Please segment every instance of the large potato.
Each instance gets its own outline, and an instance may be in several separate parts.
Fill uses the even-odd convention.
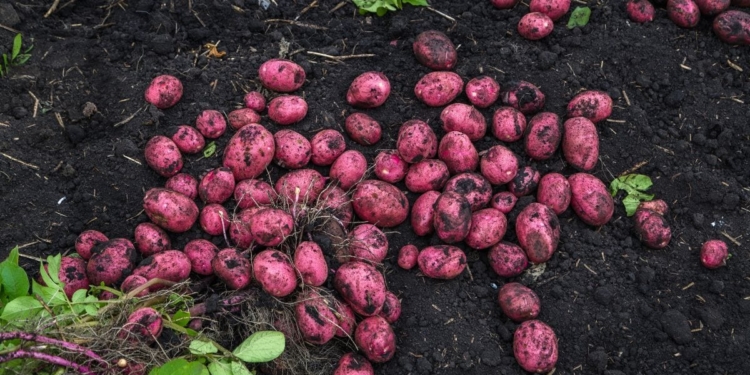
[[[360,219],[381,227],[394,227],[405,221],[408,216],[409,210],[409,203],[405,195],[395,186],[385,182],[377,180],[366,180],[359,183],[356,187],[352,197],[354,211]]]
[[[537,373],[546,373],[554,369],[558,359],[558,347],[557,338],[551,327],[544,323],[538,320],[529,320],[520,324],[514,333],[513,348],[515,358],[521,367],[528,372]]]
[[[519,166],[517,157],[511,150],[504,146],[500,145],[494,145],[480,158],[480,169],[482,176],[486,178],[492,185],[500,185],[505,184],[513,180],[518,172]]]
[[[187,280],[191,271],[191,263],[189,258],[182,251],[174,250],[166,250],[144,259],[133,271],[134,275],[142,276],[148,280],[158,278],[174,282],[181,282]]]
[[[530,12],[538,12],[543,13],[549,17],[552,21],[556,21],[563,17],[569,10],[571,1],[569,0],[531,0],[529,4],[529,8]]]
[[[543,263],[549,260],[556,250],[560,237],[560,226],[558,218],[550,208],[540,203],[535,202],[530,204],[519,213],[515,224],[516,234],[520,245],[526,253],[530,261],[534,263]]]
[[[420,120],[409,120],[402,125],[399,131],[397,142],[397,147],[399,155],[406,163],[415,163],[427,159],[435,157],[438,147],[438,139],[431,127],[426,123]]]
[[[272,134],[261,125],[257,124],[250,124],[245,126],[236,132],[229,141],[224,151],[223,166],[231,169],[234,176],[237,181],[257,177],[264,172],[273,159],[275,152],[275,142]]]
[[[103,283],[107,286],[115,286],[122,282],[132,271],[139,258],[136,250],[134,246],[129,240],[121,238],[114,239],[100,243],[93,247],[91,251],[91,256],[86,266],[86,271],[89,282],[93,285],[97,286]]]
[[[447,132],[457,131],[465,134],[473,142],[478,141],[484,137],[487,127],[486,121],[483,115],[475,107],[461,103],[456,103],[446,106],[440,116],[443,130]]]
[[[287,255],[279,250],[269,249],[259,253],[253,258],[252,265],[254,278],[260,283],[263,290],[272,296],[277,297],[284,297],[289,295],[295,290],[297,283],[297,279],[295,269],[291,261]]]
[[[419,196],[416,200],[411,211],[411,226],[416,235],[423,236],[430,234],[434,231],[434,205],[441,193],[433,190],[434,191],[428,191]]]
[[[293,92],[300,88],[304,83],[306,76],[304,69],[300,66],[292,61],[284,59],[272,59],[263,63],[259,68],[258,74],[262,85],[270,90],[280,92]]]
[[[312,153],[311,144],[304,136],[293,130],[287,129],[282,129],[274,134],[275,149],[274,162],[282,168],[293,169],[297,169],[302,168],[307,165],[311,158]]]
[[[729,44],[746,45],[750,45],[750,14],[741,11],[733,10],[729,10],[718,15],[714,19],[712,27],[715,34],[724,42]],[[749,0],[746,6],[750,6],[750,0]]]
[[[594,226],[600,226],[606,224],[611,218],[614,212],[614,203],[612,198],[603,182],[596,177],[586,173],[578,173],[568,177],[568,181],[571,189],[571,206],[578,217],[587,224]]]
[[[146,214],[152,222],[164,229],[171,232],[178,233],[186,232],[191,228],[198,218],[199,212],[198,208],[194,201],[184,195],[168,189],[160,188],[154,188],[147,191],[143,200],[143,207]]]
[[[354,260],[343,264],[337,269],[334,278],[334,287],[341,295],[354,311],[363,316],[373,316],[378,314],[382,309],[386,296],[386,289],[385,280],[382,274],[373,266],[368,263],[361,261]]]
[[[440,107],[446,105],[454,100],[463,90],[463,81],[459,75],[453,72],[443,71],[429,73],[422,77],[417,83],[414,90],[416,97],[425,104],[431,107]]]
[[[169,138],[161,135],[157,135],[150,139],[147,143],[144,150],[145,155],[145,159],[148,165],[160,175],[164,177],[171,177],[177,174],[183,168],[183,161],[181,153],[177,145]]]
[[[562,124],[560,119],[556,114],[549,112],[544,112],[536,115],[529,121],[524,143],[526,154],[534,160],[545,160],[550,158],[558,148],[562,137]]]
[[[417,36],[413,44],[413,51],[416,58],[421,64],[433,70],[450,70],[456,65],[457,59],[457,52],[455,47],[449,38],[444,33],[434,30],[429,30],[421,33]]]
[[[357,327],[355,331],[355,342],[360,349],[370,361],[378,363],[388,362],[394,356],[396,349],[396,337],[389,323],[383,318],[379,316],[371,316],[362,320]]]
[[[337,329],[336,324],[337,320],[331,308],[324,297],[320,295],[314,288],[307,291],[299,294],[295,306],[295,320],[305,341],[318,345],[323,345],[332,339],[335,335]]]
[[[569,103],[567,107],[567,117],[571,118],[578,117],[582,117],[586,118],[592,122],[597,123],[606,119],[611,115],[613,104],[611,97],[606,92],[594,90],[586,90],[576,95]]]
[[[435,202],[434,211],[434,228],[439,238],[446,243],[453,243],[461,241],[467,236],[471,227],[471,217],[472,215],[471,206],[466,197],[458,193],[451,191],[442,193]]]
[[[453,279],[462,273],[466,266],[466,257],[463,251],[457,247],[449,245],[437,245],[427,247],[420,251],[417,261],[420,271],[427,277],[438,279]]]
[[[558,215],[562,214],[569,206],[572,194],[569,182],[562,174],[552,172],[543,176],[539,182],[537,190],[537,202],[545,205],[549,207]]]
[[[470,203],[472,211],[476,211],[487,206],[492,198],[492,187],[488,181],[482,176],[476,173],[462,173],[452,177],[446,184],[444,190],[445,192],[452,191],[465,196]]]
[[[361,74],[353,80],[346,95],[346,100],[351,105],[360,108],[373,108],[381,106],[387,99],[390,94],[391,87],[388,79],[383,72],[370,71]]]
[[[450,176],[450,172],[447,166],[443,161],[435,159],[426,159],[411,165],[405,179],[405,185],[410,192],[417,193],[422,193],[431,190],[441,190],[444,186]]]
[[[575,168],[582,171],[590,171],[596,166],[599,155],[599,139],[595,124],[584,117],[574,117],[565,121],[564,126],[564,131],[562,143],[562,148],[563,154],[567,162]]]
[[[471,172],[477,169],[479,162],[479,155],[474,145],[467,135],[458,131],[449,131],[440,141],[438,152],[438,158],[444,162],[451,174],[456,174],[466,172]]]
[[[474,249],[481,250],[491,247],[501,241],[506,232],[507,224],[507,220],[504,214],[498,210],[493,208],[486,208],[473,213],[471,219],[471,226],[468,234],[464,241],[466,245]]]

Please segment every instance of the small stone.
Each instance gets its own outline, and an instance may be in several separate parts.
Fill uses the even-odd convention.
[[[83,107],[82,112],[84,116],[89,117],[90,117],[95,114],[98,110],[95,104],[94,104],[90,102],[86,102]]]

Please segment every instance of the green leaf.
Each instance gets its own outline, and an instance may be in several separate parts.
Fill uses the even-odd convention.
[[[428,2],[425,0],[403,0],[404,5],[405,4],[409,4],[413,6],[429,6]]]
[[[11,300],[4,308],[0,318],[9,323],[16,321],[29,319],[37,315],[41,311],[43,311],[43,306],[37,299],[31,296],[24,296]]]
[[[172,321],[176,324],[182,327],[186,327],[189,322],[191,317],[189,312],[182,310],[178,310],[172,317]]]
[[[152,369],[149,373],[149,375],[209,375],[208,369],[201,363],[193,361],[189,362],[183,358],[177,358],[169,361],[163,365]]]
[[[2,287],[2,294],[6,297],[8,301],[21,296],[27,296],[29,291],[29,286],[30,286],[28,277],[24,269],[17,265],[11,262],[0,263],[0,284]]]
[[[247,369],[247,367],[242,363],[238,361],[231,361],[230,364],[232,375],[253,375],[253,373]]]
[[[613,197],[620,191],[624,191],[628,194],[623,198],[622,202],[626,210],[627,216],[632,216],[641,202],[645,201],[649,201],[653,199],[655,195],[644,192],[653,186],[653,183],[649,176],[640,174],[629,174],[617,178],[610,183],[609,190]]]
[[[29,54],[22,54],[18,56],[17,57],[14,61],[14,65],[22,65],[26,63],[29,59],[32,56]]]
[[[572,29],[577,27],[581,27],[586,26],[589,20],[591,13],[591,9],[588,7],[576,7],[571,14],[570,18],[567,24],[567,28]]]
[[[626,210],[627,217],[628,216],[633,216],[637,208],[640,204],[640,200],[629,195],[622,200],[622,202]]]
[[[216,149],[216,145],[215,141],[211,141],[210,143],[206,145],[203,151],[204,158],[208,158],[215,154]]]
[[[208,369],[211,375],[233,375],[232,370],[229,363],[225,361],[215,361],[208,364]]]
[[[61,266],[61,254],[58,254],[54,256],[49,256],[47,258],[49,274],[54,282],[62,287],[65,287],[60,282],[59,277],[59,273]]]
[[[259,331],[254,333],[239,345],[233,352],[234,355],[246,362],[265,362],[270,361],[278,357],[285,350],[285,338],[282,332],[275,331]]]
[[[18,265],[19,263],[19,250],[18,246],[17,246],[12,249],[11,250],[7,258],[2,262],[0,262],[0,265],[5,264],[9,264]]]
[[[191,353],[197,355],[201,355],[217,353],[218,349],[213,342],[207,341],[197,340],[193,340],[190,344],[189,349]]]
[[[19,54],[21,49],[22,43],[22,37],[20,33],[15,36],[13,43],[12,51],[11,56],[11,60],[14,60]]]
[[[61,288],[52,286],[43,286],[32,279],[32,294],[41,298],[47,306],[53,307],[67,304],[67,298],[65,294]]]

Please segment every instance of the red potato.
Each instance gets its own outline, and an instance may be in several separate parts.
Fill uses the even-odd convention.
[[[343,298],[355,312],[363,316],[372,316],[376,315],[380,312],[385,301],[386,289],[385,281],[383,276],[373,265],[360,261],[354,260],[343,264],[336,270],[334,278],[334,288],[340,293]]]
[[[357,325],[355,312],[347,304],[338,300],[335,300],[333,312],[336,317],[338,326],[335,333],[335,337],[340,337],[351,338]]]
[[[308,111],[308,103],[301,97],[293,95],[289,95],[285,96],[280,96],[273,99],[269,102],[268,109],[268,118],[280,125],[290,125],[298,122],[305,118]]]
[[[671,239],[671,229],[666,219],[661,215],[654,211],[647,209],[637,209],[633,217],[634,221],[634,230],[640,241],[650,248],[655,249],[663,249],[668,245]]]
[[[532,194],[536,190],[541,177],[540,173],[534,168],[530,166],[526,166],[518,170],[516,177],[508,183],[508,191],[520,198],[520,197]]]
[[[724,42],[729,44],[746,45],[750,45],[750,14],[740,11],[730,10],[720,14],[716,17],[714,19],[712,28],[715,34]],[[745,6],[750,7],[750,1]]]
[[[232,129],[237,130],[241,128],[246,125],[254,123],[260,123],[261,119],[260,115],[252,109],[248,108],[242,108],[234,110],[227,115],[227,120]]]
[[[524,115],[518,110],[512,107],[500,107],[494,113],[492,123],[492,134],[498,139],[504,142],[514,142],[520,140],[525,132],[527,123]]]
[[[242,249],[246,249],[250,247],[254,240],[250,227],[250,222],[255,213],[265,208],[262,205],[241,210],[232,220],[229,227],[229,233],[230,237],[237,247]]]
[[[214,244],[207,240],[201,239],[195,239],[186,244],[183,250],[185,254],[188,258],[191,264],[191,269],[194,273],[205,276],[212,275],[214,272],[211,264],[219,249]]]
[[[578,173],[567,177],[571,188],[571,206],[578,217],[588,225],[599,226],[606,224],[612,217],[614,210],[614,203],[612,198],[603,182],[594,176],[586,173]]]
[[[359,183],[356,187],[353,194],[352,199],[354,211],[360,219],[382,228],[388,228],[397,226],[407,219],[409,212],[409,203],[404,193],[395,186],[385,182],[377,180],[366,180]]]
[[[649,0],[631,0],[627,2],[626,8],[629,18],[633,21],[639,23],[644,23],[653,21],[655,14],[655,9]]]
[[[507,242],[501,242],[492,247],[488,253],[488,259],[491,266],[495,273],[502,277],[507,278],[515,277],[521,274],[528,266],[528,257],[522,248],[515,244]]]
[[[324,284],[328,275],[328,267],[322,250],[317,243],[310,241],[304,241],[297,246],[294,255],[294,265],[299,273],[304,284],[315,286],[320,286]]]
[[[501,88],[497,81],[491,77],[487,76],[481,76],[471,79],[466,85],[465,90],[468,100],[475,106],[481,108],[487,108],[496,102],[500,94]]]
[[[205,110],[197,117],[195,126],[204,137],[210,139],[215,139],[220,137],[225,133],[227,126],[226,120],[221,112],[214,110]]]
[[[135,248],[129,240],[121,238],[116,238],[96,245],[91,251],[91,255],[86,267],[86,272],[89,282],[93,285],[97,286],[102,283],[107,286],[115,286],[120,284],[132,271],[139,257]]]
[[[402,180],[408,172],[409,164],[400,157],[397,150],[388,150],[382,151],[375,158],[373,171],[377,178],[386,182],[393,184]]]
[[[575,168],[582,171],[590,171],[596,166],[599,155],[599,139],[596,127],[593,122],[584,117],[574,117],[565,121],[562,143],[562,150],[566,161]]]
[[[545,175],[540,179],[537,190],[537,202],[538,202],[547,206],[557,215],[562,214],[569,207],[572,195],[570,185],[567,179],[561,174],[552,172]]]
[[[191,264],[189,259],[182,251],[174,250],[166,250],[146,258],[133,270],[133,274],[142,276],[149,280],[158,278],[174,282],[181,282],[187,280],[191,271]]]
[[[434,205],[441,193],[433,190],[424,193],[417,198],[411,211],[411,226],[415,234],[419,236],[424,236],[430,234],[434,231]]]
[[[452,177],[445,185],[444,192],[452,191],[465,196],[470,204],[472,212],[482,209],[488,205],[492,197],[492,188],[489,182],[479,174],[475,173],[462,173]]]
[[[694,0],[668,0],[667,5],[667,14],[670,20],[681,28],[692,28],[698,25],[700,18],[700,11]]]
[[[252,270],[251,263],[234,248],[227,248],[218,252],[211,262],[211,266],[215,274],[229,289],[238,290],[243,289],[249,285],[252,280]]]
[[[254,279],[258,281],[265,292],[275,297],[281,298],[289,295],[295,290],[297,283],[297,276],[292,262],[286,254],[278,250],[270,249],[261,252],[254,257],[252,263]]]
[[[593,123],[597,123],[606,119],[612,114],[613,102],[611,98],[606,92],[594,90],[587,90],[576,95],[567,105],[567,117],[571,118],[578,117],[583,117],[589,120]]]
[[[425,159],[435,158],[438,147],[438,141],[437,137],[430,126],[426,123],[420,120],[409,120],[402,125],[399,131],[397,142],[398,155],[407,163],[415,163]]]
[[[501,145],[494,145],[480,158],[480,169],[482,176],[486,178],[492,185],[500,185],[505,184],[513,180],[518,172],[518,160],[515,154],[509,149]]]
[[[549,112],[543,112],[532,117],[528,124],[528,129],[524,141],[524,148],[528,156],[535,160],[546,160],[550,158],[558,148],[562,138],[562,123],[560,119],[556,114]]]
[[[150,139],[147,143],[144,150],[145,155],[145,159],[148,165],[160,175],[167,178],[175,175],[183,168],[183,161],[182,156],[178,147],[171,139],[161,135],[157,135]]]
[[[443,192],[436,201],[434,207],[434,227],[438,237],[444,242],[449,244],[458,242],[464,240],[469,233],[471,226],[471,217],[472,215],[471,206],[465,196],[455,192]]]
[[[355,353],[345,353],[340,359],[332,375],[374,375],[374,369],[367,359]]]
[[[508,191],[504,191],[498,193],[493,196],[490,202],[491,207],[497,209],[506,215],[511,212],[515,205],[518,199],[514,194]]]
[[[663,216],[669,212],[669,208],[666,202],[662,200],[658,199],[657,200],[647,201],[642,202],[638,205],[638,209],[649,209],[658,213]]]
[[[376,143],[381,139],[382,132],[380,124],[375,119],[364,113],[359,112],[350,114],[346,119],[345,124],[345,130],[349,137],[359,144],[366,146],[374,145]]]
[[[205,147],[205,140],[202,134],[194,127],[186,125],[181,125],[172,129],[171,137],[170,138],[175,144],[181,153],[190,154],[194,154],[199,152]]]
[[[335,217],[340,223],[343,228],[348,228],[352,220],[354,212],[351,199],[344,190],[336,186],[328,186],[320,195],[318,201],[316,202],[316,206],[326,211]]]
[[[539,12],[544,14],[548,16],[552,21],[556,21],[563,17],[568,11],[570,7],[570,0],[531,0],[529,4],[530,12]]]
[[[471,219],[471,226],[468,234],[464,240],[467,246],[474,249],[483,250],[491,247],[500,242],[505,234],[507,227],[507,219],[503,213],[493,208],[486,208],[473,213]]]
[[[194,177],[186,173],[178,173],[167,180],[165,184],[165,188],[182,194],[193,200],[198,197],[198,187],[199,181]]]
[[[230,217],[226,209],[221,204],[212,203],[205,206],[201,211],[199,218],[199,223],[204,232],[213,236],[218,236],[223,234],[230,229]]]
[[[557,338],[551,327],[544,323],[538,320],[529,320],[520,324],[514,333],[513,348],[515,358],[521,367],[528,372],[537,373],[546,373],[554,369],[558,359],[558,347]]]
[[[726,265],[726,262],[729,256],[727,244],[721,240],[714,239],[706,241],[702,246],[700,253],[701,264],[708,269],[715,269]]]
[[[147,191],[143,200],[143,207],[146,214],[150,220],[160,227],[168,231],[176,233],[182,233],[187,231],[191,228],[198,218],[199,212],[198,208],[194,201],[182,194],[174,191],[161,188],[154,188]]]
[[[387,255],[389,246],[388,240],[385,234],[378,228],[371,224],[361,224],[354,227],[348,234],[347,238],[348,246],[347,250],[348,256],[340,257],[339,262],[343,263],[352,259],[362,260],[376,264],[381,263]]]
[[[386,299],[383,308],[378,316],[384,318],[388,323],[392,324],[397,321],[401,314],[401,302],[395,294],[390,291],[386,291]]]
[[[396,337],[389,323],[383,318],[379,316],[371,316],[362,320],[357,327],[355,331],[355,342],[359,348],[370,361],[378,363],[383,363],[388,361],[394,356],[396,349]]]
[[[137,225],[134,232],[134,244],[137,250],[144,256],[149,256],[166,250],[171,248],[171,242],[169,236],[163,229],[152,223],[146,222]]]
[[[324,189],[325,187],[325,179],[320,173],[312,169],[299,169],[287,173],[278,178],[274,186],[274,188],[280,198],[291,205],[295,204],[299,205],[308,204],[313,204]]]
[[[701,14],[705,16],[714,16],[719,14],[725,11],[729,8],[731,0],[694,0],[699,9]]]
[[[246,94],[243,98],[243,102],[246,108],[252,109],[257,113],[263,112],[266,108],[266,100],[264,96],[260,92],[256,91],[251,91]]]
[[[181,99],[183,92],[183,85],[179,79],[170,75],[160,75],[153,79],[147,88],[144,94],[145,100],[149,103],[160,109],[166,109],[172,107]]]
[[[318,166],[330,166],[346,149],[346,143],[342,134],[336,130],[332,129],[325,129],[315,134],[311,140],[311,159],[312,163]]]
[[[516,234],[520,245],[524,250],[529,260],[534,263],[543,263],[549,260],[556,250],[560,237],[560,226],[558,218],[550,208],[540,203],[535,202],[530,204],[519,213],[515,224]]]
[[[454,68],[457,62],[457,52],[455,46],[445,34],[439,31],[433,30],[429,30],[421,33],[417,36],[413,44],[413,52],[418,62],[427,67],[433,70],[450,70]]]
[[[290,129],[282,129],[274,134],[274,141],[276,146],[274,158],[274,162],[282,168],[293,169],[297,169],[305,167],[309,162],[312,156],[312,148],[310,142],[302,135]]]
[[[235,179],[230,168],[221,167],[212,170],[205,175],[201,180],[198,188],[199,196],[204,203],[208,204],[215,203],[222,204],[233,195],[235,187]]]
[[[93,247],[101,243],[106,242],[109,240],[107,236],[100,232],[96,230],[87,230],[80,233],[76,240],[75,245],[76,252],[85,260],[89,260]]]
[[[301,87],[304,83],[306,76],[304,69],[299,65],[290,60],[282,59],[271,59],[260,65],[258,72],[260,82],[265,87],[273,91],[286,93],[295,91]]]
[[[277,193],[270,184],[264,181],[255,179],[247,179],[236,183],[233,195],[239,209],[244,209],[253,207],[270,205],[277,197]]]
[[[444,186],[450,176],[450,172],[447,166],[443,161],[435,159],[426,159],[411,165],[405,179],[405,184],[408,190],[415,193],[422,193],[431,190],[441,190]]]
[[[399,266],[403,269],[408,270],[412,268],[417,265],[417,261],[419,252],[418,248],[414,245],[410,244],[402,247],[399,252],[397,262]]]
[[[447,132],[457,131],[466,134],[471,141],[478,141],[484,137],[487,128],[486,121],[482,114],[474,107],[461,103],[455,103],[446,107],[441,113],[440,117],[443,130]]]
[[[453,101],[456,97],[462,93],[463,89],[463,81],[459,75],[453,72],[443,71],[439,71],[426,74],[419,80],[415,86],[414,92],[416,97],[422,102],[428,106],[433,107],[439,107],[444,106]]]
[[[499,289],[498,298],[499,304],[504,314],[514,321],[519,322],[534,319],[539,315],[541,308],[541,301],[535,292],[527,287],[519,283],[508,283]]]
[[[250,220],[249,226],[253,238],[259,245],[271,247],[280,245],[287,237],[291,235],[294,229],[294,218],[288,213],[282,210],[274,208],[265,208],[256,212]]]
[[[543,13],[539,12],[531,12],[523,16],[520,20],[517,28],[519,35],[528,40],[537,40],[542,39],[551,34],[554,28],[554,22],[550,17]]]
[[[514,108],[526,115],[533,114],[540,111],[545,106],[546,98],[542,91],[534,84],[524,81],[513,81],[506,85],[501,97],[503,104]]]
[[[136,289],[147,283],[148,281],[144,276],[131,274],[130,276],[126,277],[122,283],[120,288],[122,292],[127,294]],[[149,288],[145,288],[133,297],[145,297],[150,293]],[[85,287],[88,288],[88,286]]]
[[[85,290],[89,288],[89,281],[86,270],[87,266],[86,261],[80,258],[64,256],[65,257],[61,257],[60,266],[58,273],[58,280],[64,285],[63,290],[67,297],[71,298],[76,291],[81,289]],[[46,285],[42,279],[39,284]]]
[[[160,313],[151,307],[141,307],[130,314],[127,321],[118,333],[116,338],[126,340],[132,342],[142,342],[147,344],[155,341],[161,334],[163,327],[163,322]]]
[[[390,94],[391,87],[388,79],[382,72],[370,71],[361,74],[353,80],[347,92],[346,97],[347,102],[354,107],[363,108],[373,108],[378,107],[384,104]]]
[[[367,161],[365,157],[361,152],[354,150],[347,150],[338,157],[331,166],[329,172],[329,177],[335,181],[338,181],[340,187],[345,190],[348,190],[363,179],[368,167]]]
[[[514,7],[514,6],[518,4],[519,0],[491,0],[492,5],[496,8],[501,9],[510,9]]]
[[[449,245],[438,245],[434,246],[430,246],[421,250],[418,256],[418,263],[420,271],[426,276],[431,278],[448,280],[456,277],[462,273],[466,266],[466,257],[463,251],[457,247]]]
[[[298,295],[295,307],[295,320],[305,341],[318,345],[323,345],[330,341],[335,335],[336,331],[336,317],[323,296],[313,289],[311,289]]]
[[[261,125],[257,124],[250,124],[242,128],[235,133],[229,141],[224,151],[223,166],[231,169],[236,181],[253,178],[255,178],[262,174],[271,162],[275,154],[275,142],[272,134]]]

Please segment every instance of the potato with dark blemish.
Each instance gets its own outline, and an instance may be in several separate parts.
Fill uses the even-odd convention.
[[[215,139],[220,137],[225,133],[227,126],[226,120],[221,112],[211,109],[202,111],[196,120],[195,126],[200,133],[206,138],[211,139]]]
[[[547,373],[555,368],[558,358],[558,344],[556,335],[550,326],[538,320],[529,320],[520,324],[517,328],[514,334],[513,347],[514,356],[521,367],[528,372],[537,373]]]
[[[291,260],[285,253],[274,249],[269,249],[261,252],[254,256],[252,263],[254,279],[258,281],[265,292],[272,296],[280,298],[287,296],[293,292],[297,285],[297,274]]]
[[[508,183],[508,191],[510,192],[519,198],[531,194],[536,190],[541,177],[540,173],[534,168],[529,165],[519,169],[519,170],[515,177]]]
[[[519,283],[508,283],[502,286],[498,293],[498,298],[499,304],[504,314],[515,322],[520,322],[536,318],[539,314],[541,309],[541,301],[535,292],[529,288]]]
[[[446,133],[456,131],[463,133],[473,142],[481,140],[486,133],[487,127],[486,120],[482,114],[475,107],[461,103],[455,103],[444,108],[440,115],[440,119],[442,123],[442,128]]]
[[[454,176],[449,179],[444,188],[444,192],[453,191],[465,196],[470,203],[472,211],[476,211],[486,207],[489,203],[492,197],[492,185],[482,175],[475,173],[462,173]]]
[[[342,263],[355,259],[370,262],[374,264],[379,264],[385,259],[388,253],[389,243],[385,233],[374,225],[365,223],[356,226],[348,233],[347,240],[348,245],[344,256],[336,257]]]
[[[231,169],[236,181],[257,177],[263,173],[271,162],[275,154],[275,142],[272,134],[261,125],[257,124],[251,124],[245,126],[236,132],[229,141],[224,151],[223,166]]]
[[[440,141],[438,151],[438,158],[445,163],[448,169],[451,174],[456,174],[475,171],[479,164],[479,155],[473,143],[467,135],[458,131],[449,131]]]
[[[671,229],[665,217],[656,212],[649,209],[638,208],[633,216],[634,222],[634,230],[640,241],[648,247],[654,249],[663,249],[668,245],[671,239]]]
[[[483,250],[491,247],[500,242],[503,238],[506,232],[507,226],[507,219],[503,213],[493,208],[485,208],[472,213],[471,222],[471,226],[468,234],[464,241],[468,247],[478,250]]]
[[[578,173],[568,177],[568,181],[571,189],[571,206],[578,217],[588,225],[599,226],[606,224],[611,218],[614,212],[614,202],[604,183],[596,177],[590,174],[584,173]]]
[[[154,78],[149,85],[144,94],[145,100],[159,109],[166,109],[172,107],[181,99],[183,92],[183,85],[179,79],[170,75],[161,75]]]
[[[427,247],[421,250],[418,257],[418,263],[420,271],[427,277],[446,280],[454,278],[461,274],[466,267],[466,255],[460,248],[450,245],[436,245]]]
[[[518,110],[512,107],[500,107],[494,112],[492,122],[492,134],[498,139],[504,142],[514,142],[520,140],[525,132],[527,124],[525,116]]]
[[[310,289],[299,294],[294,307],[295,315],[295,320],[305,341],[317,345],[323,345],[330,341],[335,335],[336,329],[336,317],[324,297],[319,294],[315,289]]]
[[[492,185],[500,185],[505,184],[513,180],[518,172],[519,166],[517,157],[511,150],[504,146],[500,145],[493,146],[482,155],[480,161],[480,169],[482,176],[486,178]]]
[[[118,286],[132,271],[139,258],[138,254],[134,246],[129,240],[122,238],[115,238],[108,241],[100,243],[93,247],[91,251],[91,256],[86,266],[86,275],[91,285],[99,285],[102,283],[107,286]]]
[[[518,33],[519,35],[528,40],[537,40],[542,39],[551,34],[554,28],[554,21],[546,14],[539,12],[531,12],[523,16],[520,20],[517,27]]]
[[[390,324],[383,318],[379,316],[371,316],[362,320],[358,325],[355,331],[355,342],[359,348],[370,361],[378,363],[383,363],[388,361],[394,356],[396,349],[396,337]]]
[[[330,166],[346,149],[346,143],[344,137],[339,131],[332,129],[325,129],[315,134],[310,141],[311,147],[311,160],[314,165],[321,166]]]
[[[171,248],[171,242],[167,233],[155,224],[149,222],[145,222],[136,226],[134,233],[134,244],[137,250],[144,256],[150,256],[163,251],[167,250]]]
[[[420,120],[409,120],[400,127],[397,142],[397,148],[399,156],[407,163],[415,163],[425,159],[435,158],[438,148],[438,139],[431,127],[426,123]]]
[[[509,278],[519,276],[528,266],[528,257],[522,248],[515,244],[508,242],[501,242],[492,247],[488,253],[488,259],[491,266],[495,273],[502,277]]]
[[[543,263],[549,260],[557,249],[560,237],[560,226],[558,218],[550,208],[540,203],[534,202],[525,207],[519,214],[516,219],[515,228],[517,237],[521,248],[523,248],[531,262],[536,264]]]
[[[209,171],[201,180],[198,187],[199,196],[204,203],[209,204],[216,203],[221,204],[228,200],[233,195],[235,187],[235,178],[230,169],[225,167],[221,167]]]
[[[332,375],[374,375],[374,369],[367,359],[360,355],[355,353],[345,353],[340,359]]]
[[[218,252],[211,263],[214,273],[229,289],[237,290],[242,289],[248,286],[252,280],[252,270],[251,263],[234,248],[227,248]]]
[[[391,87],[388,79],[382,72],[370,71],[361,74],[353,80],[347,92],[346,97],[347,102],[354,107],[363,108],[373,108],[378,107],[385,103],[390,94]]]
[[[471,206],[465,196],[455,192],[449,191],[441,194],[435,202],[434,211],[434,228],[439,238],[444,242],[449,244],[458,242],[464,240],[469,233],[471,226],[471,219],[472,215]]]
[[[546,102],[546,98],[542,91],[535,85],[526,81],[513,81],[505,85],[501,95],[502,101],[504,105],[513,107],[526,115],[534,114],[542,110]]]
[[[730,10],[720,14],[714,18],[713,25],[713,31],[722,41],[729,44],[742,45],[750,45],[750,14],[740,11],[734,10]],[[750,8],[750,0],[744,5]]]
[[[216,256],[218,249],[214,244],[207,240],[203,239],[196,239],[187,243],[183,249],[183,251],[188,258],[191,264],[191,270],[197,274],[205,276],[212,275],[214,272],[211,263]]]
[[[611,115],[613,107],[613,102],[610,96],[606,92],[595,90],[587,90],[578,94],[570,100],[567,106],[567,118],[582,117],[586,118],[595,124],[606,119]]]
[[[457,74],[453,72],[443,71],[429,73],[423,76],[416,84],[414,90],[415,96],[426,105],[432,107],[442,107],[452,102],[458,95],[462,93],[464,84],[462,78]]]
[[[157,278],[175,282],[181,282],[187,280],[191,271],[191,264],[189,259],[182,251],[176,250],[166,250],[146,258],[133,270],[133,274],[142,276],[149,280]]]
[[[572,195],[570,185],[566,177],[558,173],[553,172],[544,175],[540,180],[537,189],[537,202],[545,205],[549,207],[558,215],[562,214],[569,207]]]
[[[365,113],[358,112],[350,114],[346,119],[345,124],[345,132],[356,142],[364,146],[368,146],[376,144],[381,138],[382,132],[380,124],[374,119]]]
[[[91,256],[92,248],[101,243],[108,241],[108,237],[99,231],[95,230],[87,230],[80,233],[76,240],[75,245],[76,252],[85,260],[88,260]]]
[[[417,198],[411,211],[411,227],[415,234],[419,236],[424,236],[433,233],[434,229],[434,205],[441,193],[438,191],[432,190],[424,193]]]
[[[410,192],[417,193],[422,193],[431,190],[441,190],[451,175],[447,166],[443,161],[436,159],[426,159],[411,165],[405,179],[405,185]]]
[[[167,178],[175,175],[183,168],[183,161],[181,152],[175,143],[170,138],[160,135],[151,138],[147,143],[144,150],[145,158],[148,165],[160,175]]]
[[[433,30],[429,30],[421,33],[416,37],[413,46],[413,52],[418,62],[427,67],[433,70],[450,70],[454,68],[457,62],[457,52],[455,46],[445,34],[439,31]]]
[[[388,228],[397,226],[407,219],[409,212],[409,203],[404,193],[392,184],[377,180],[365,180],[356,185],[352,198],[352,203],[355,212],[360,219],[380,227]]]
[[[265,208],[255,213],[251,219],[249,225],[252,236],[259,245],[271,247],[280,245],[287,237],[291,235],[294,230],[294,219],[292,215],[283,210],[275,208]]]
[[[373,316],[378,314],[382,309],[385,299],[386,286],[384,276],[372,265],[363,261],[354,260],[343,264],[336,270],[333,283],[334,287],[354,311],[363,316]]]
[[[167,180],[165,184],[165,188],[182,194],[193,200],[198,197],[198,186],[199,182],[196,178],[189,174],[185,173],[178,173]]]
[[[153,223],[168,231],[176,233],[182,233],[187,231],[191,228],[198,218],[199,212],[198,208],[194,201],[182,194],[174,191],[162,188],[154,188],[147,191],[143,200],[143,207],[146,214]]]
[[[201,133],[194,127],[186,125],[181,125],[171,129],[171,139],[182,153],[189,154],[194,154],[199,152],[205,147],[205,139]]]
[[[524,139],[524,149],[527,155],[533,159],[539,161],[549,159],[555,152],[560,144],[562,137],[562,123],[558,115],[550,112],[543,112],[532,117],[528,124],[527,132]]]

